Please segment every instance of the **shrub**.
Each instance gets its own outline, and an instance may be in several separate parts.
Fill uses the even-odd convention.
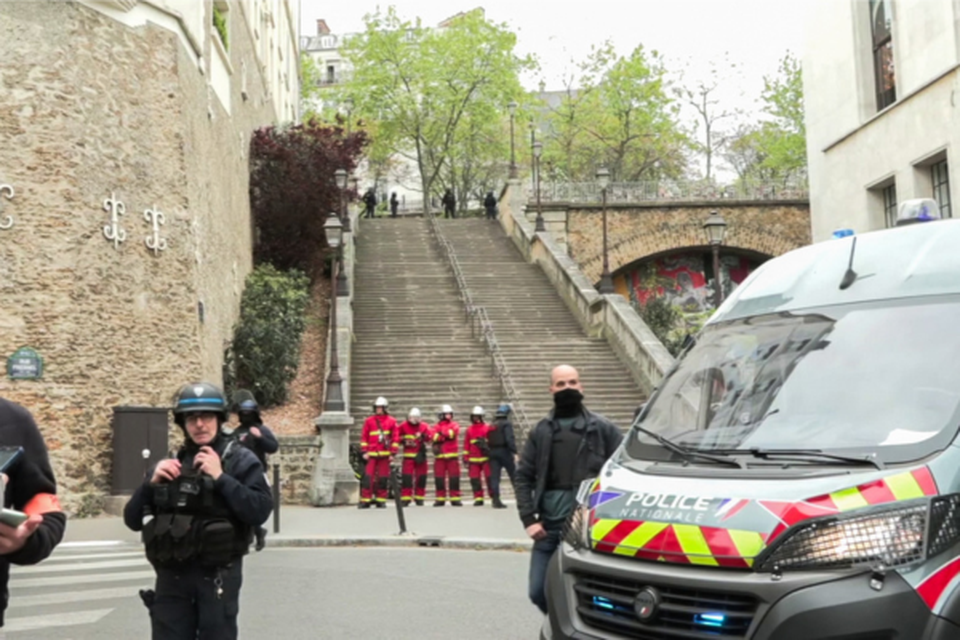
[[[235,327],[233,340],[225,355],[225,385],[229,398],[237,388],[251,389],[261,406],[267,407],[283,403],[287,397],[287,386],[295,377],[299,362],[300,342],[305,323],[304,314],[309,297],[309,280],[302,272],[294,270],[282,272],[267,263],[256,268],[247,278],[241,302],[240,319]]]
[[[684,317],[679,309],[662,296],[654,296],[647,299],[645,303],[638,308],[641,317],[655,335],[673,356],[678,355],[686,335]]]

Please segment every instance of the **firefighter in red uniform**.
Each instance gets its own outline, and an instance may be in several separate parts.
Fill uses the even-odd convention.
[[[445,505],[447,492],[446,487],[446,480],[449,476],[450,500],[452,505],[458,507],[462,506],[460,491],[459,437],[460,426],[453,419],[453,408],[449,405],[443,405],[438,416],[439,422],[434,426],[432,436],[435,459],[435,470],[436,496],[435,507],[441,507]]]
[[[401,497],[404,505],[409,505],[413,498],[419,507],[424,505],[428,469],[427,456],[427,447],[431,437],[431,431],[429,425],[421,420],[421,411],[415,407],[410,410],[407,420],[399,426],[399,435],[403,452]]]
[[[493,427],[483,421],[484,412],[482,407],[475,405],[470,416],[470,426],[466,429],[464,439],[464,455],[468,468],[469,476],[474,498],[474,506],[484,506],[483,482],[489,492],[490,473],[488,436]]]
[[[366,419],[363,425],[360,444],[366,464],[365,474],[361,482],[361,495],[359,509],[369,508],[371,502],[375,501],[377,508],[386,508],[391,456],[397,452],[399,444],[398,427],[394,418],[388,414],[388,403],[385,397],[377,397],[374,406],[374,414]],[[374,491],[376,496],[374,501]]]

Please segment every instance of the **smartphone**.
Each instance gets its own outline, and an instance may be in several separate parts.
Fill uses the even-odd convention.
[[[17,527],[29,518],[25,513],[16,510],[3,508],[5,509],[0,510],[0,523],[4,524],[11,527]]]
[[[11,468],[23,453],[23,447],[0,447],[0,472],[4,472]]]
[[[22,447],[0,447],[0,472],[5,472],[9,470],[20,457],[23,453]],[[4,508],[0,510],[0,523],[13,527],[17,527],[29,517],[25,514],[16,510]],[[5,487],[1,479],[0,482],[0,496],[5,492]]]

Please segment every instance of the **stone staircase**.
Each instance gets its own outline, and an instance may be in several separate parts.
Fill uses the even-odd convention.
[[[452,404],[462,429],[468,424],[469,412],[477,404],[484,406],[489,421],[501,399],[499,381],[494,377],[490,355],[481,341],[473,337],[451,272],[423,218],[361,220],[362,230],[357,240],[354,292],[354,341],[351,362],[351,407],[357,424],[351,435],[351,442],[358,442],[363,419],[371,413],[374,400],[381,395],[388,399],[391,413],[400,423],[412,406],[420,407],[424,421],[435,424],[441,404]],[[464,464],[460,489],[466,502],[472,498]],[[512,488],[503,473],[502,492],[505,498],[512,495]],[[428,499],[433,496],[432,459],[431,455],[431,476],[428,482]]]
[[[525,261],[499,224],[482,219],[438,220],[443,234],[455,251],[474,303],[486,309],[508,368],[527,415],[533,424],[551,408],[552,402],[548,387],[551,368],[559,364],[570,364],[579,370],[588,408],[606,416],[623,429],[629,426],[634,411],[646,397],[605,339],[588,337],[540,268]]]

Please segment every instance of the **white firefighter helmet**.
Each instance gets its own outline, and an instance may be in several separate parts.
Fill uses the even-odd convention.
[[[484,414],[484,411],[482,407],[478,405],[474,406],[471,412],[471,416],[481,416],[481,418]]]
[[[384,407],[384,408],[388,407],[388,402],[386,398],[382,396],[380,396],[375,400],[374,407]]]
[[[443,414],[453,414],[454,412],[452,406],[448,404],[444,404],[441,408],[440,413]]]
[[[418,407],[414,407],[410,409],[408,414],[408,418],[415,419],[419,420],[421,417],[421,413]]]

